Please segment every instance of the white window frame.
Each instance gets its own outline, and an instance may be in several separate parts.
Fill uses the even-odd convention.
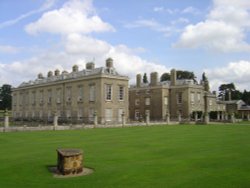
[[[95,85],[89,85],[89,100],[90,102],[94,102],[95,100]]]
[[[166,95],[164,98],[164,105],[168,105],[168,97]]]
[[[140,99],[135,99],[135,105],[138,106],[140,105]]]
[[[110,84],[106,84],[105,87],[105,100],[107,101],[111,101],[112,99],[112,85]]]
[[[149,97],[148,97],[146,98],[145,99],[145,105],[148,105],[146,106],[150,105],[150,101],[151,102]]]
[[[177,94],[177,104],[182,104],[182,99],[183,101],[182,97],[182,93],[180,92],[178,93]]]
[[[107,108],[106,110],[105,108],[105,121],[107,122],[111,122],[113,118],[113,110],[111,108]]]
[[[139,110],[135,110],[135,120],[139,120],[140,118],[140,111]]]
[[[193,92],[191,92],[191,96],[190,100],[192,104],[195,102],[195,93]]]
[[[119,96],[118,97],[119,101],[123,101],[124,99],[124,95],[125,87],[123,86],[119,86]]]

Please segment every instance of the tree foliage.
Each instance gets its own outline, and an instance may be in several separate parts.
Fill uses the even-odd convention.
[[[193,72],[187,71],[177,70],[177,79],[191,79],[195,81],[196,81],[196,77]]]
[[[11,109],[11,101],[12,99],[11,94],[11,90],[12,86],[7,84],[4,84],[4,86],[3,84],[1,88],[0,86],[0,110]]]
[[[220,98],[224,98],[226,100],[230,100],[229,93],[231,93],[231,100],[238,100],[242,99],[242,95],[244,95],[238,90],[237,90],[234,84],[235,83],[230,83],[228,84],[223,84],[219,86],[219,96]]]
[[[148,83],[148,80],[147,75],[148,74],[144,73],[143,78],[143,83]]]
[[[170,73],[163,73],[161,76],[160,80],[161,82],[165,81],[169,81],[170,79]]]

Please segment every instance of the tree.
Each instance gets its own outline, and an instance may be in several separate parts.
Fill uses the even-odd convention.
[[[195,81],[196,82],[197,82],[196,79],[196,77],[193,72],[178,70],[177,71],[177,79],[191,79]]]
[[[143,78],[143,83],[148,83],[148,80],[147,75],[148,74],[144,73]]]
[[[11,94],[11,90],[12,86],[7,84],[4,84],[0,89],[0,110],[11,109],[11,101],[12,99]]]
[[[226,100],[230,100],[229,93],[231,93],[231,100],[240,100],[242,97],[242,93],[238,90],[236,90],[234,83],[230,83],[228,84],[224,84],[220,85],[219,90],[219,95],[217,95],[221,98],[224,98]]]
[[[168,73],[163,73],[160,79],[161,82],[165,81],[169,81],[170,79],[170,74]]]

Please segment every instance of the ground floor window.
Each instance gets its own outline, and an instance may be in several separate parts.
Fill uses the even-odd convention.
[[[112,109],[105,109],[105,120],[108,121],[112,121],[113,116],[113,112]]]
[[[139,120],[140,116],[140,114],[139,110],[135,110],[135,120]]]

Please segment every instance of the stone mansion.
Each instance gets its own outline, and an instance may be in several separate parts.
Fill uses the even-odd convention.
[[[210,112],[216,112],[218,120],[223,118],[226,109],[224,104],[217,101],[216,95],[209,91],[209,81],[197,83],[192,80],[178,80],[175,69],[171,70],[171,77],[170,81],[159,82],[158,73],[153,71],[150,76],[150,83],[146,84],[142,83],[142,76],[138,74],[136,80],[136,85],[129,87],[129,78],[118,73],[114,67],[112,58],[107,58],[105,67],[95,68],[95,64],[91,62],[86,64],[86,69],[80,71],[77,65],[74,65],[71,72],[63,71],[61,74],[59,70],[49,71],[46,77],[40,73],[36,80],[22,83],[19,87],[13,89],[12,94],[12,116],[16,119],[30,119],[51,120],[56,113],[60,119],[73,120],[84,123],[93,123],[95,113],[98,117],[98,123],[102,124],[111,123],[121,123],[123,117],[127,120],[136,121],[144,119],[147,114],[151,119],[156,121],[165,120],[168,115],[172,120],[181,117],[188,119],[192,117],[196,119],[201,118]]]

